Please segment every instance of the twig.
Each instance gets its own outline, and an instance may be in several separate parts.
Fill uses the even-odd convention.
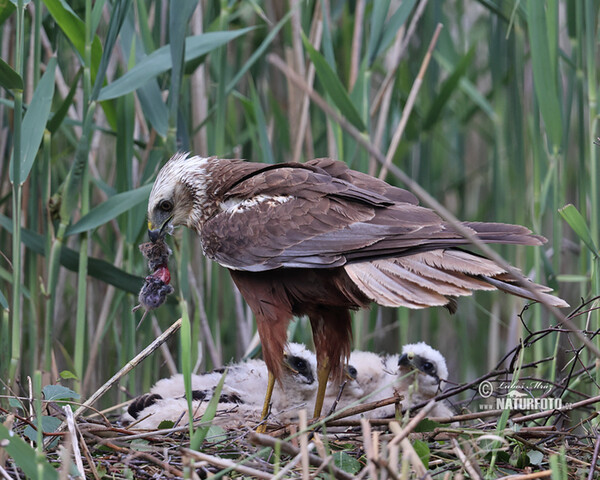
[[[0,475],[2,475],[2,479],[3,478],[6,480],[13,480],[13,476],[12,478],[5,469],[1,466],[0,467]]]
[[[600,431],[597,435],[594,450],[590,469],[588,477],[588,480],[593,480],[599,453],[600,451]]]
[[[295,456],[301,453],[300,450],[289,443],[267,435],[251,432],[249,435],[248,440],[252,443],[273,448],[274,450],[278,444],[281,452],[291,456]],[[356,477],[347,473],[333,465],[329,465],[329,468],[335,478],[343,480],[351,480]],[[309,454],[308,456],[310,465],[316,467],[320,467],[325,460],[315,455]]]
[[[251,477],[263,479],[272,479],[273,475],[270,473],[240,464],[228,459],[221,458],[186,448],[181,448],[182,452],[198,460],[206,462],[220,468],[230,468],[242,474],[251,476]]]
[[[427,413],[434,407],[435,401],[431,400],[415,417],[414,416],[402,430],[399,424],[395,422],[390,423],[390,428],[396,436],[390,441],[389,445],[397,445],[410,434],[422,419],[426,417]]]
[[[402,113],[401,119],[393,136],[386,155],[385,162],[382,167],[379,174],[379,179],[385,179],[390,165],[396,152],[411,113],[425,74],[432,56],[432,54],[440,34],[443,25],[439,22],[433,35],[417,76],[412,86]]]
[[[481,480],[481,477],[465,454],[461,449],[459,444],[456,438],[452,438],[452,443],[454,450],[457,456],[460,460],[471,478]]]
[[[365,0],[358,0],[356,3],[354,19],[354,26],[351,50],[351,57],[349,77],[349,91],[352,91],[356,82],[358,75],[362,42],[363,34],[363,24],[365,9]]]
[[[310,475],[309,472],[309,458],[307,426],[307,413],[305,409],[301,409],[298,413],[299,415],[299,419],[300,437],[299,439],[301,455],[302,479],[305,480],[309,480]]]
[[[400,66],[400,62],[412,37],[416,30],[416,26],[424,12],[428,2],[427,0],[421,0],[414,14],[410,24],[407,30],[399,50],[395,64],[389,70],[380,88],[375,97],[370,111],[370,115],[373,116],[379,107],[385,94],[386,90],[391,90],[392,83],[396,76],[397,70]]]
[[[363,443],[363,447],[367,460],[367,464],[365,468],[368,470],[370,478],[377,478],[377,472],[376,465],[373,460],[375,459],[375,455],[373,443],[373,439],[371,434],[371,430],[369,422],[364,418],[360,419],[362,429]]]
[[[73,413],[69,405],[63,406],[63,411],[65,412],[68,429],[70,434],[69,436],[71,441],[73,457],[74,457],[76,466],[80,474],[79,477],[82,478],[84,477],[85,473],[83,466],[83,462],[81,457],[81,453],[79,448],[78,437],[74,420]]]
[[[500,477],[496,480],[530,480],[542,478],[550,478],[552,474],[552,470],[545,470],[543,471],[535,472],[527,474],[519,474]]]
[[[345,409],[335,412],[332,416],[320,421],[326,423],[328,425],[334,426],[338,420],[351,416],[377,409],[378,408],[393,404],[399,403],[404,398],[400,396],[396,396],[374,402],[368,403]]]
[[[157,338],[122,368],[101,387],[80,407],[74,412],[74,419],[76,419],[100,398],[119,380],[133,369],[156,350],[181,327],[182,319],[180,318],[169,327],[162,335]],[[64,420],[54,433],[61,432],[65,427]]]

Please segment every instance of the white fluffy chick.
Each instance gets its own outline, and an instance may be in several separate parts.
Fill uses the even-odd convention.
[[[394,396],[394,381],[396,380],[397,362],[394,369],[387,368],[384,359],[376,353],[364,351],[353,351],[350,356],[347,372],[352,378],[347,381],[336,410],[338,411],[352,404],[360,402],[364,403],[373,402]],[[394,415],[394,405],[389,405],[348,418],[358,418],[362,415],[369,418],[381,418]],[[338,389],[329,388],[326,397],[326,407],[331,407],[337,396]]]
[[[269,373],[263,360],[248,360],[228,367],[214,423],[230,427],[260,420]],[[316,375],[316,356],[302,345],[291,343],[286,348],[284,356],[284,368],[281,383],[276,383],[272,398],[272,413],[275,420],[289,419],[301,408],[305,408],[314,397],[317,388]],[[121,417],[121,421],[127,424],[136,421],[135,428],[144,429],[156,429],[161,422],[166,420],[175,421],[180,420],[179,424],[183,425],[188,422],[188,409],[182,375],[178,375],[158,381],[148,394],[137,398],[128,408],[128,412]],[[202,416],[217,384],[222,376],[222,372],[211,372],[206,375],[192,375],[192,387],[194,416],[196,420]]]
[[[420,403],[429,401],[443,390],[444,384],[448,377],[448,371],[445,359],[440,352],[423,342],[413,344],[404,345],[397,364],[397,380],[395,384],[396,392],[405,397],[402,403],[404,409],[411,408]],[[433,409],[429,413],[429,417],[448,417],[454,415],[445,402],[441,401],[436,403]]]

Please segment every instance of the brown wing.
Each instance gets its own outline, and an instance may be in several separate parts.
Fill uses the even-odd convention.
[[[327,159],[321,159],[305,164],[279,164],[257,171],[237,182],[223,195],[220,211],[204,224],[201,235],[205,254],[228,268],[252,271],[263,271],[282,267],[325,268],[344,265],[349,262],[368,261],[380,258],[403,256],[421,252],[467,244],[466,240],[431,210],[418,206],[412,194],[369,176],[348,169],[344,164]],[[464,223],[485,242],[532,244],[541,244],[542,238],[533,235],[524,227],[504,224]]]

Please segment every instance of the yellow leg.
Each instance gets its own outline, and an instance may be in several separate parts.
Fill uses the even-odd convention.
[[[275,378],[270,371],[268,374],[268,380],[267,391],[265,397],[261,418],[261,424],[257,428],[257,433],[265,433],[267,424],[266,423],[266,419],[269,413],[270,404],[275,382]]]
[[[321,411],[323,406],[324,398],[331,368],[329,358],[326,358],[322,364],[318,366],[317,372],[318,382],[318,387],[314,410],[314,418],[318,418],[321,414]]]

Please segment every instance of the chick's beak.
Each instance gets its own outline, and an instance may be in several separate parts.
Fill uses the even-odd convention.
[[[410,353],[408,354],[405,353],[400,356],[398,363],[398,366],[405,367],[413,368],[414,366],[413,360],[415,355]]]

